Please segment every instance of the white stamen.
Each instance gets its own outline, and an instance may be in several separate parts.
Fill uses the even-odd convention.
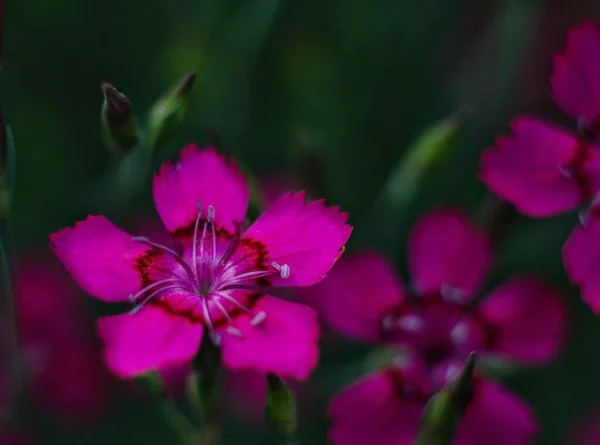
[[[445,376],[446,382],[449,383],[455,380],[460,374],[461,370],[460,366],[454,365],[450,365],[446,371]]]
[[[227,328],[227,332],[231,335],[237,338],[243,338],[243,336],[242,332],[238,329],[232,326],[230,326]]]
[[[290,267],[286,264],[280,265],[276,262],[272,262],[271,265],[273,268],[279,272],[282,279],[286,279],[289,278],[290,274]]]
[[[266,312],[262,311],[259,311],[253,318],[250,322],[251,325],[253,326],[257,326],[261,323],[266,319]]]
[[[220,346],[221,344],[221,338],[220,334],[215,331],[210,331],[209,335],[212,342],[215,346]]]
[[[215,210],[214,206],[210,205],[208,207],[207,216],[207,220],[210,224],[211,223],[214,221],[215,217]]]
[[[455,344],[459,344],[465,341],[468,336],[469,332],[469,328],[467,324],[463,322],[458,322],[450,332],[450,338]]]
[[[464,293],[461,289],[445,284],[442,284],[440,290],[441,295],[444,300],[451,303],[459,303],[462,301]]]
[[[398,367],[402,369],[406,369],[407,368],[412,364],[412,360],[411,359],[408,355],[404,354],[400,354],[393,359],[393,364]]]
[[[585,228],[587,223],[586,212],[584,211],[582,211],[578,213],[579,224],[580,222],[581,226]]]
[[[417,332],[421,330],[424,326],[424,322],[422,318],[416,315],[406,315],[399,318],[396,323],[398,327],[407,331],[412,332]]]
[[[192,242],[192,268],[194,280],[195,284],[199,282],[199,277],[197,263],[197,241],[199,228],[199,224],[202,216],[202,207],[201,203],[197,201],[197,204],[199,208],[199,212],[195,221],[193,237]]]

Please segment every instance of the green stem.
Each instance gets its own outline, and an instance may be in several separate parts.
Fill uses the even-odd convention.
[[[203,445],[202,435],[181,411],[176,405],[174,401],[170,398],[164,398],[159,405],[163,416],[168,422],[178,433],[182,445]]]

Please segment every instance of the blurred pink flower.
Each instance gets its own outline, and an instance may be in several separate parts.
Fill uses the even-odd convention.
[[[329,434],[334,445],[359,445],[371,443],[395,445],[413,444],[421,411],[426,401],[459,373],[469,352],[476,351],[480,357],[491,356],[528,365],[542,365],[555,357],[563,341],[566,321],[565,307],[562,296],[533,278],[514,278],[494,290],[477,306],[472,303],[489,267],[491,258],[490,241],[456,210],[438,210],[420,219],[409,238],[408,263],[413,282],[411,299],[388,261],[376,252],[363,252],[345,256],[322,283],[301,292],[303,300],[313,304],[332,328],[355,339],[396,346],[399,352],[396,360],[387,368],[364,377],[333,398],[329,412],[334,423]],[[537,429],[533,414],[527,404],[498,384],[478,377],[473,401],[460,425],[454,443],[460,445],[523,445],[531,443]]]
[[[308,286],[319,282],[334,264],[351,232],[351,227],[346,225],[347,215],[321,201],[306,204],[304,193],[284,195],[243,232],[241,226],[249,203],[249,190],[246,179],[235,165],[222,157],[212,148],[202,149],[192,145],[183,149],[178,163],[165,163],[154,179],[153,193],[157,210],[175,245],[171,248],[142,237],[132,237],[101,216],[94,216],[50,236],[52,249],[84,291],[106,302],[131,302],[135,307],[130,313],[98,319],[99,332],[105,344],[105,359],[115,373],[126,378],[154,369],[162,369],[188,362],[197,352],[205,329],[222,350],[224,362],[234,370],[252,369],[300,379],[306,378],[317,362],[319,328],[314,311],[307,306],[282,300],[263,293],[268,286]]]
[[[480,165],[480,178],[494,193],[513,204],[524,214],[535,217],[545,217],[555,215],[575,208],[591,199],[600,189],[600,153],[596,137],[600,130],[600,85],[597,80],[600,75],[600,31],[591,23],[586,22],[570,31],[567,40],[565,52],[556,56],[551,80],[554,99],[558,105],[575,119],[583,133],[592,133],[592,139],[562,129],[539,118],[525,116],[517,117],[512,124],[513,136],[499,138],[495,147],[482,154]]]
[[[87,322],[86,308],[80,292],[70,283],[66,274],[54,262],[29,255],[19,262],[16,283],[16,290],[21,337],[36,399],[48,412],[67,420],[89,420],[101,414],[107,406],[112,384],[110,377],[102,361],[98,340],[93,330]]]

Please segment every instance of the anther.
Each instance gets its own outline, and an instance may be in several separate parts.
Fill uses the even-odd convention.
[[[266,319],[266,312],[262,311],[259,311],[252,319],[249,323],[253,326],[257,326],[261,323]]]
[[[210,205],[208,207],[207,217],[207,221],[211,224],[214,220],[215,216],[215,210],[214,206]]]
[[[242,332],[238,329],[232,326],[230,326],[227,328],[227,332],[231,335],[237,338],[243,338],[243,336]]]
[[[453,328],[450,333],[451,340],[455,343],[462,343],[468,337],[469,328],[466,323],[462,322],[458,322]]]
[[[271,266],[280,273],[280,278],[285,279],[289,278],[290,274],[290,267],[286,264],[280,265],[276,262],[271,262]]]
[[[454,364],[450,366],[449,366],[447,370],[446,369],[445,378],[447,383],[453,382],[456,378],[460,375],[461,369],[460,367]]]
[[[463,297],[463,291],[460,289],[446,284],[442,284],[440,289],[440,293],[444,300],[448,302],[455,303],[460,303]]]
[[[397,321],[397,326],[407,331],[412,332],[416,332],[420,331],[423,327],[424,323],[422,318],[416,315],[407,315],[400,317]]]
[[[221,346],[221,338],[220,334],[215,331],[210,331],[209,334],[211,340],[214,345],[218,347],[219,346]]]

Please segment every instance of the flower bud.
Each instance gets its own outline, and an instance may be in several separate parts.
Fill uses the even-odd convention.
[[[446,385],[442,391],[432,397],[427,403],[423,411],[419,433],[414,445],[445,445],[451,443],[455,433],[457,425],[471,401],[473,396],[473,375],[475,367],[475,354],[471,353],[467,359],[461,372],[456,379]]]
[[[150,111],[147,145],[150,151],[154,150],[158,147],[166,145],[179,130],[186,114],[190,92],[196,77],[195,72],[187,75],[172,89],[160,98],[152,107]]]
[[[298,420],[297,415],[297,406],[294,392],[289,387],[279,376],[269,373],[267,376],[267,400],[266,413],[268,421],[277,432],[285,437],[290,437],[294,435],[297,429]]]
[[[134,112],[133,105],[129,99],[110,84],[104,83],[102,86],[104,97],[101,114],[102,122],[107,138],[107,144],[109,148],[123,155],[130,153],[140,143],[140,131],[138,122]]]

